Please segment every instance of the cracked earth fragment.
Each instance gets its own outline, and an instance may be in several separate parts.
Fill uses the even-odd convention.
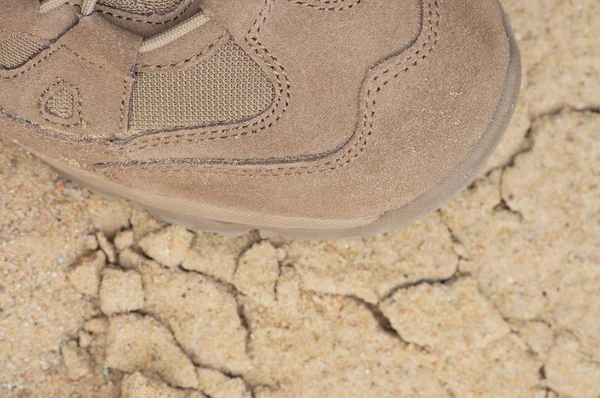
[[[166,224],[164,224],[150,215],[148,212],[140,210],[134,208],[131,213],[130,222],[132,230],[134,234],[134,245],[136,246],[142,238],[160,230],[164,228]]]
[[[100,317],[92,318],[85,322],[84,323],[84,330],[91,333],[97,334],[104,333],[108,330],[109,324],[108,319],[102,316]]]
[[[389,299],[381,304],[382,311],[390,320],[392,325],[404,339],[420,346],[427,347],[443,355],[448,355],[487,346],[492,342],[510,333],[510,328],[496,312],[483,296],[479,294],[476,281],[468,278],[460,279],[449,285],[437,284],[433,285],[426,283],[400,290]]]
[[[510,16],[520,48],[523,60],[524,78],[523,98],[531,107],[531,113],[535,116],[564,107],[573,107],[579,109],[591,106],[600,106],[600,79],[598,79],[598,65],[600,65],[600,50],[589,43],[597,43],[598,31],[600,24],[600,4],[595,0],[579,0],[575,3],[558,0],[549,0],[542,2],[525,2],[518,0],[503,1]]]
[[[199,368],[197,372],[199,383],[199,389],[203,391],[212,398],[251,398],[251,393],[247,389],[244,382],[241,378],[230,378],[215,370],[203,368]]]
[[[581,351],[582,347],[576,340],[567,335],[562,335],[558,337],[556,344],[550,352],[545,368],[547,383],[552,389],[563,395],[577,397],[593,397],[600,396],[600,361],[592,359]]]
[[[230,238],[208,233],[198,233],[195,238],[191,248],[183,262],[182,267],[187,270],[199,272],[211,276],[229,283],[233,283],[233,278],[238,262],[239,256],[249,247],[254,243],[255,239],[252,235],[247,235],[237,238]]]
[[[455,397],[497,397],[530,398],[543,389],[539,382],[539,371],[541,364],[527,352],[526,346],[517,338],[513,335],[508,335],[481,349],[457,353],[449,357],[442,362],[437,373]]]
[[[79,330],[79,346],[86,349],[93,359],[96,366],[104,366],[106,358],[106,343],[107,333],[109,326],[109,320],[101,315],[100,317],[95,317],[83,323],[83,330]],[[104,369],[100,370],[104,373]]]
[[[238,266],[234,276],[234,283],[238,290],[251,298],[257,302],[265,306],[272,305],[275,300],[275,286],[279,273],[279,264],[277,256],[277,251],[267,240],[254,245],[241,256],[238,261]]]
[[[137,269],[143,260],[143,257],[137,252],[131,248],[128,247],[120,251],[118,256],[119,264],[122,268],[129,269]]]
[[[103,313],[109,316],[118,313],[122,313],[129,312],[141,309],[144,304],[144,294],[141,275],[135,271],[123,271],[118,269],[106,268],[103,272],[102,283],[100,289],[100,308]]]
[[[147,256],[155,260],[161,264],[168,267],[175,267],[181,265],[191,244],[193,238],[193,234],[181,226],[169,226],[157,232],[152,233],[144,237],[139,241],[138,245]]]
[[[452,238],[440,220],[439,214],[435,213],[401,230],[367,238],[320,242],[308,241],[295,241],[284,247],[287,252],[285,263],[293,265],[303,281],[303,289],[318,292],[345,295],[353,295],[373,304],[378,302],[397,286],[409,284],[422,280],[442,280],[451,277],[456,271],[458,259],[453,250]]]
[[[78,380],[91,373],[90,357],[87,351],[78,347],[76,342],[71,341],[61,348],[61,352],[67,369],[67,375],[72,380]]]
[[[177,344],[168,329],[151,317],[133,314],[111,317],[107,338],[107,347],[106,366],[126,372],[133,372],[143,370],[155,373],[173,386],[184,388],[197,388],[198,381],[193,364]]]
[[[116,233],[122,229],[128,228],[132,211],[132,207],[130,203],[124,200],[111,201],[97,196],[91,196],[88,205],[88,211],[94,227],[97,231],[101,232],[110,239],[112,239]]]
[[[97,297],[99,293],[100,279],[100,272],[106,264],[106,255],[101,251],[96,251],[80,260],[67,274],[67,278],[74,288],[79,292],[93,297]]]
[[[277,308],[266,309],[253,305],[252,301],[245,302],[244,306],[252,331],[251,345],[253,366],[245,378],[254,384],[278,385],[278,389],[263,388],[258,390],[257,397],[262,398],[286,397],[293,396],[295,391],[302,391],[302,397],[345,396],[363,396],[394,397],[415,395],[417,391],[420,396],[446,396],[446,390],[438,383],[434,382],[433,370],[436,359],[412,345],[407,345],[382,328],[369,309],[354,299],[313,293],[302,293],[295,303],[298,315],[294,322],[283,322]],[[286,308],[293,303],[288,301]]]
[[[114,239],[114,244],[116,249],[120,252],[133,245],[134,243],[134,234],[133,230],[124,230],[117,233]]]
[[[246,332],[238,316],[237,303],[231,291],[225,286],[198,273],[166,269],[151,261],[143,261],[139,268],[142,275],[146,298],[144,310],[160,319],[171,327],[178,342],[196,364],[225,370],[235,373],[244,372],[249,365],[245,350]]]
[[[107,261],[113,265],[116,261],[116,250],[113,244],[108,239],[104,232],[100,231],[96,233],[96,238],[100,249],[105,253]]]

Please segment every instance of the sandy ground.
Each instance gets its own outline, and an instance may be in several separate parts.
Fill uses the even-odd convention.
[[[0,144],[0,397],[171,397],[254,398],[289,397],[600,397],[600,62],[600,3],[596,0],[504,0],[523,52],[524,71],[523,94],[510,130],[486,170],[472,186],[442,210],[398,232],[364,239],[323,242],[295,242],[282,239],[261,240],[256,234],[231,239],[163,225],[125,202],[108,202],[70,184],[27,153],[4,140]]]

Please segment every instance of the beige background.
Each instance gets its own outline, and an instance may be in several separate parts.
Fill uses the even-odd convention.
[[[7,140],[0,142],[0,396],[5,397],[391,397],[600,397],[600,2],[596,0],[505,0],[524,59],[523,93],[510,130],[485,171],[473,185],[442,210],[398,232],[372,238],[325,242],[294,242],[281,239],[261,240],[254,235],[231,239],[164,226],[125,202],[108,202],[72,185]]]

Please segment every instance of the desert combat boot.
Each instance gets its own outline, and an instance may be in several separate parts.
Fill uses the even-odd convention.
[[[498,0],[44,0],[0,0],[0,133],[38,156],[64,175],[102,194],[129,199],[162,219],[198,229],[237,235],[256,228],[263,233],[312,238],[335,238],[385,232],[428,214],[455,196],[475,178],[500,141],[513,112],[520,86],[520,58],[513,35]]]

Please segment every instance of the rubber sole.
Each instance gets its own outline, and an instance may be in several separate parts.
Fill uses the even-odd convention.
[[[94,174],[71,168],[43,157],[40,157],[52,166],[61,174],[100,195],[112,199],[123,197],[132,201],[136,207],[146,210],[154,216],[166,222],[182,225],[190,229],[219,233],[228,236],[238,236],[257,229],[263,237],[278,235],[298,239],[334,239],[363,236],[395,230],[438,209],[457,195],[476,177],[493,153],[504,134],[512,117],[519,93],[521,78],[521,65],[518,47],[506,15],[500,6],[506,31],[510,44],[510,59],[503,88],[493,118],[478,142],[452,171],[437,184],[401,208],[377,215],[345,219],[308,219],[264,214],[236,209],[224,208],[176,198],[172,198],[132,189],[113,183],[109,183]],[[198,214],[219,214],[219,220],[201,216]],[[289,228],[284,225],[307,225],[307,228]],[[236,224],[235,219],[243,219],[247,224]]]

